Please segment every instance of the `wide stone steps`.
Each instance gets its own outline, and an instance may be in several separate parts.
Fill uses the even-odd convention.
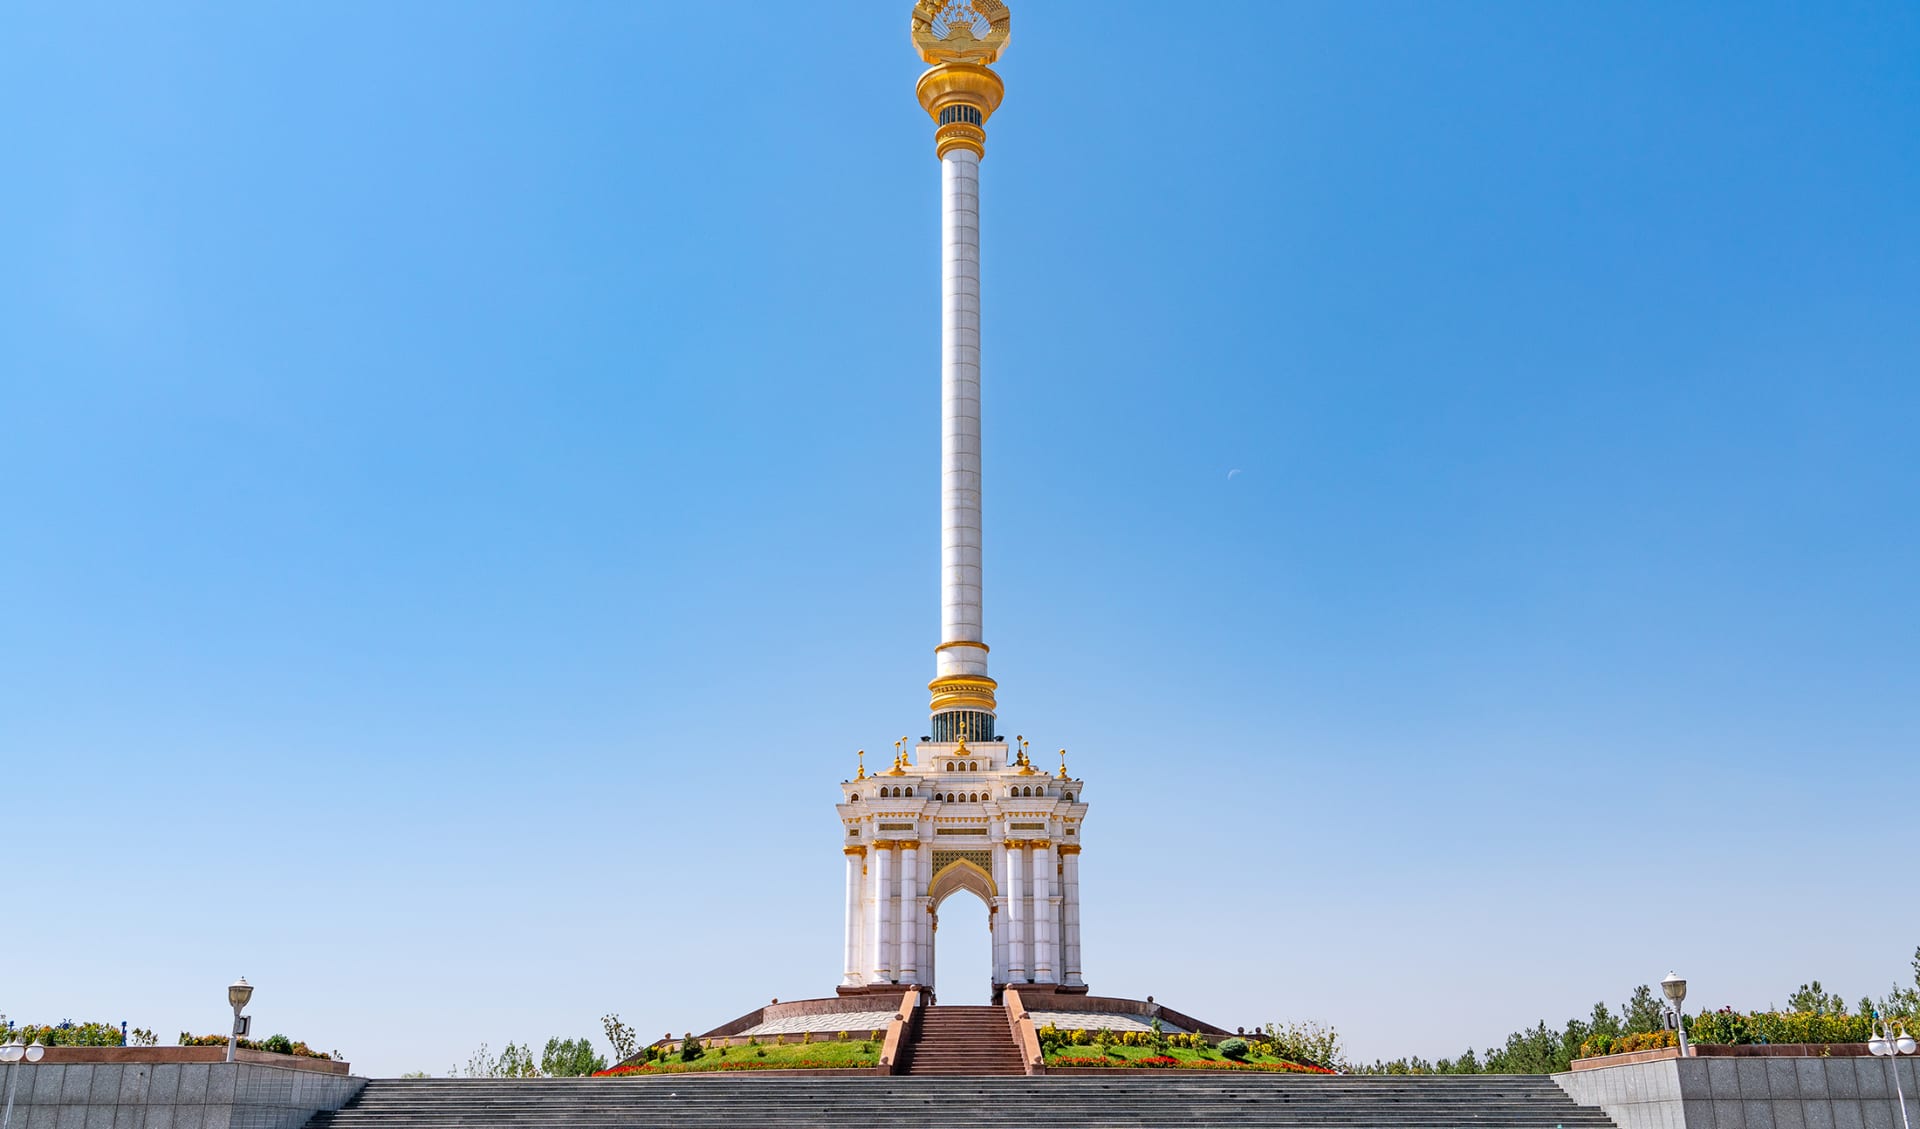
[[[777,1072],[596,1079],[468,1080],[374,1080],[342,1111],[317,1115],[308,1129],[731,1129],[735,1127],[867,1129],[1368,1129],[1603,1129],[1614,1124],[1596,1109],[1577,1106],[1548,1078],[1541,1076],[1368,1077],[1234,1074],[1220,1076],[1141,1070],[1106,1076],[979,1078],[858,1076],[842,1078],[780,1076]]]
[[[1004,1009],[990,1006],[938,1006],[927,1008],[920,1017],[919,1030],[906,1056],[907,1075],[992,1076],[1024,1076],[1023,1063]]]

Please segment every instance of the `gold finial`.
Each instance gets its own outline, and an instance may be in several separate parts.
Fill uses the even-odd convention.
[[[935,66],[954,63],[992,65],[1005,48],[1010,37],[1010,13],[1002,0],[919,0],[914,6],[910,24],[912,40],[923,61]]]
[[[1061,765],[1058,778],[1062,780],[1069,780],[1067,769],[1067,751],[1063,748],[1058,751],[1061,759]]]
[[[963,712],[956,716],[956,732],[958,739],[958,746],[956,750],[956,755],[963,755],[968,751],[966,741],[969,715]]]
[[[858,780],[865,779],[866,775],[864,769],[864,749],[857,751],[857,756],[859,764],[858,772],[856,778]]]

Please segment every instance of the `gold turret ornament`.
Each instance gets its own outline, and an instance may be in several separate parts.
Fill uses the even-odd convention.
[[[917,0],[911,17],[911,36],[916,49],[930,69],[922,75],[915,89],[920,102],[936,124],[936,157],[941,157],[960,147],[984,157],[985,125],[1004,97],[1004,82],[990,68],[1004,50],[1010,38],[1010,13],[1002,0]]]
[[[866,778],[864,767],[864,749],[857,751],[858,765],[857,780],[862,780]]]
[[[1059,752],[1061,763],[1058,776],[1058,779],[1065,781],[1069,779],[1067,768],[1067,751],[1063,747]]]

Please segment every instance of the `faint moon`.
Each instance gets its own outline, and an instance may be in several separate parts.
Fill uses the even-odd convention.
[[[1228,470],[1227,477],[1230,481],[1244,472],[1238,468]]]

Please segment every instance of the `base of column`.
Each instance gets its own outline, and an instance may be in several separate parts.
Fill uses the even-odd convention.
[[[1089,987],[1086,983],[1074,984],[1042,983],[1030,981],[997,982],[993,986],[993,992],[996,1002],[1005,988],[1011,987],[1020,991],[1023,999],[1030,1003],[1036,999],[1043,999],[1056,995],[1074,995],[1083,996],[1089,994]]]
[[[920,987],[919,984],[884,982],[857,986],[841,985],[835,989],[838,996],[886,995],[898,997],[907,989]]]

